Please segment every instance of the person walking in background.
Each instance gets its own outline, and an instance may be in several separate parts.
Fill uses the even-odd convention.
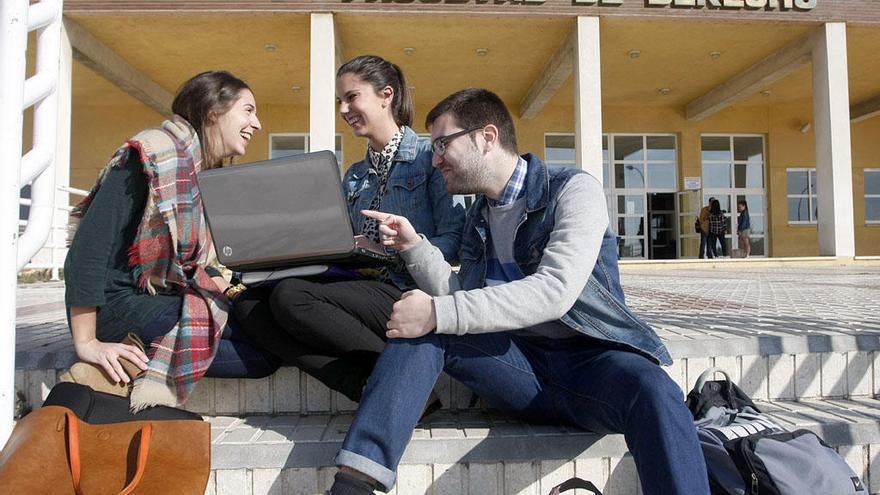
[[[715,199],[714,197],[710,197],[707,205],[701,208],[698,218],[698,223],[700,227],[700,243],[698,256],[701,260],[706,257],[707,249],[707,242],[709,230],[709,223],[710,205]]]
[[[739,200],[737,203],[738,218],[737,225],[738,244],[742,254],[742,257],[746,258],[750,256],[751,249],[750,242],[750,217],[747,202],[744,200]]]
[[[714,198],[710,198],[709,223],[707,243],[707,257],[711,259],[719,257],[717,249],[717,243],[720,242],[721,248],[720,250],[721,256],[727,257],[727,250],[725,240],[725,235],[727,231],[727,220],[720,206],[720,202]]]

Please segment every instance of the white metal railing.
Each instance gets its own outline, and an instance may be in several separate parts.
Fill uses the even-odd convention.
[[[0,5],[0,178],[0,297],[0,408],[0,445],[4,445],[11,432],[14,406],[15,304],[17,273],[45,243],[51,229],[54,210],[55,180],[54,168],[58,120],[58,87],[61,47],[62,0],[41,0],[33,4],[28,0],[1,0]],[[20,190],[21,184],[31,184],[31,197],[27,226],[20,236],[18,220]],[[23,111],[34,106],[32,148],[22,157]],[[29,31],[36,31],[36,62],[34,75],[26,79],[26,56]]]
[[[74,207],[69,204],[61,204],[55,203],[54,208],[55,213],[65,213],[61,215],[56,214],[52,216],[53,220],[50,232],[50,238],[47,243],[43,245],[42,250],[47,252],[48,261],[42,261],[47,257],[36,255],[41,261],[30,260],[23,269],[51,269],[50,279],[54,281],[60,280],[60,272],[64,264],[64,257],[69,244],[68,234],[69,214]],[[88,191],[66,186],[58,186],[55,191],[81,197],[88,196]],[[28,198],[19,198],[19,206],[32,206],[32,200]],[[19,219],[19,231],[28,224],[28,219]]]

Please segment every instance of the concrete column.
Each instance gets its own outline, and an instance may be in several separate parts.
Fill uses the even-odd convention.
[[[574,54],[575,94],[575,121],[576,136],[575,145],[577,166],[586,171],[602,182],[602,135],[601,88],[599,19],[595,17],[577,17]]]
[[[812,54],[813,98],[816,152],[819,246],[821,255],[850,257],[855,255],[850,124],[847,59],[846,27],[844,23],[828,23],[818,29],[815,36]]]
[[[310,72],[310,110],[309,151],[327,150],[335,151],[335,62],[336,58],[335,39],[335,28],[333,14],[327,13],[312,13],[311,17]]]
[[[56,209],[53,216],[52,229],[49,241],[52,247],[52,280],[59,280],[59,266],[62,266],[67,253],[66,244],[68,232],[69,212],[63,208],[71,203],[69,194],[58,189],[69,187],[71,166],[70,159],[71,110],[72,98],[72,46],[63,22],[61,28],[59,77],[56,90],[57,96],[58,113],[55,158],[55,180],[56,188],[54,202]]]

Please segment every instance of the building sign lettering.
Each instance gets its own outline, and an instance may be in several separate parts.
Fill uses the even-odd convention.
[[[701,7],[717,8],[740,9],[787,9],[810,10],[816,7],[818,0],[646,0],[647,6],[669,6],[703,8]]]
[[[774,10],[812,10],[817,6],[818,0],[571,0],[573,5],[609,6],[619,6],[625,2],[632,2],[641,1],[648,7],[656,8],[661,7],[725,9],[725,10],[742,9],[753,10],[757,9]],[[393,4],[434,4],[457,5],[473,4],[482,5],[488,4],[497,5],[507,4],[516,5],[537,5],[544,4],[546,0],[360,0],[366,3]],[[358,0],[342,0],[342,3],[353,3]]]

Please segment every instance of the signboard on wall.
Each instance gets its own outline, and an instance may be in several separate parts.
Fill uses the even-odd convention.
[[[806,11],[816,8],[818,0],[570,0],[572,5],[621,6],[625,3],[640,3],[649,8],[668,7],[676,8],[740,10],[785,10]],[[543,4],[548,0],[359,0],[366,3],[423,4],[485,4],[538,5]],[[340,0],[344,3],[352,3],[357,0]]]
[[[380,12],[397,15],[437,13],[447,15],[524,16],[549,17],[562,16],[635,17],[680,19],[719,20],[735,22],[754,22],[807,21],[812,23],[833,22],[853,22],[863,25],[880,24],[880,0],[444,0],[189,0],[171,1],[121,0],[64,0],[65,14],[90,14],[97,11],[120,13],[126,12],[141,13],[154,11],[204,13],[241,12],[350,13]]]
[[[701,177],[684,177],[684,190],[697,190],[701,189]]]

